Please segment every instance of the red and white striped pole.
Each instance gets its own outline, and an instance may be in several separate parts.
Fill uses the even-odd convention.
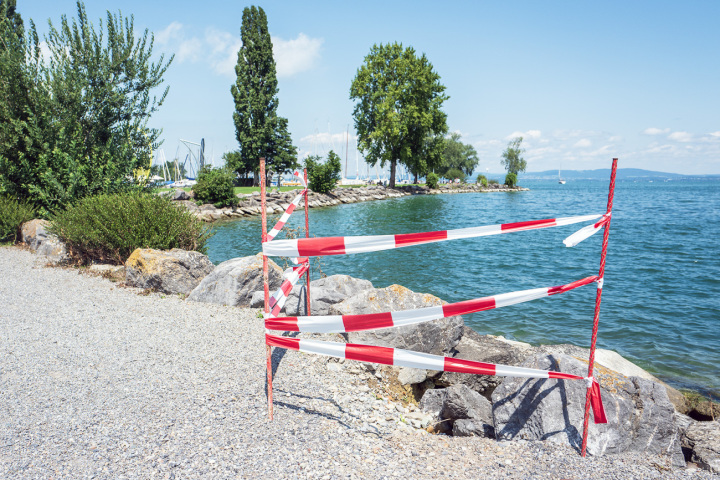
[[[305,234],[306,238],[309,238],[309,215],[308,192],[308,178],[307,169],[304,169],[304,180],[306,185],[304,198],[305,202]],[[309,267],[306,273],[306,306],[307,316],[311,316],[310,284],[310,270]],[[311,259],[308,257],[308,266]]]
[[[596,344],[598,331],[599,317],[605,268],[611,216],[610,216],[612,209],[618,158],[613,159],[610,181],[605,225],[604,230],[600,266],[599,271],[593,325],[588,371],[588,377],[592,377],[594,364]],[[581,455],[585,458],[587,444],[591,395],[591,390],[589,386],[587,391],[583,427],[583,435],[581,451]]]
[[[262,242],[267,242],[267,214],[266,203],[265,158],[260,158],[260,170],[261,200],[262,222]],[[273,395],[272,372],[272,348],[266,341],[267,367],[266,365],[267,377],[267,395],[269,420],[273,421]],[[264,311],[267,315],[269,311],[269,292],[268,259],[267,255],[263,255],[263,276],[264,298]]]

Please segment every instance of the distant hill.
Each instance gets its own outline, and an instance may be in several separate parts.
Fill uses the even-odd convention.
[[[686,175],[674,173],[663,172],[632,168],[619,168],[616,177],[618,181],[633,180],[651,180],[658,179],[685,180],[694,179],[715,180],[720,179],[720,175]],[[562,178],[566,180],[592,180],[607,181],[610,176],[610,169],[597,169],[593,170],[562,170]],[[519,181],[528,180],[558,180],[558,170],[548,170],[539,172],[524,172],[519,175]],[[504,179],[505,173],[490,173],[487,178],[494,178],[500,180]]]

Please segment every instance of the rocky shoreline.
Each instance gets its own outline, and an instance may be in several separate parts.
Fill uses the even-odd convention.
[[[338,395],[335,401],[342,408],[337,421],[361,432],[388,435],[400,432],[432,432],[455,438],[469,436],[503,441],[544,441],[558,444],[558,448],[579,449],[585,386],[580,382],[561,382],[435,372],[415,369],[388,367],[324,358],[313,358],[310,362],[325,371],[348,374],[360,392],[371,393],[384,399],[380,405],[372,401],[357,405],[354,396]],[[610,424],[591,427],[589,453],[596,457],[630,458],[634,455],[659,455],[665,467],[677,469],[685,466],[685,460],[716,473],[720,472],[720,422],[693,420],[682,395],[613,352],[598,350],[596,376],[603,387],[603,396]],[[186,304],[223,305],[241,309],[262,305],[261,256],[232,259],[215,266],[196,252],[137,250],[128,260],[123,270],[116,272],[127,285],[168,295],[181,295]],[[465,326],[460,316],[426,323],[370,332],[361,332],[344,335],[310,335],[323,340],[372,344],[486,362],[555,370],[584,376],[587,366],[587,350],[569,345],[534,347],[498,337],[480,335]],[[403,310],[441,304],[441,300],[431,295],[416,293],[397,285],[381,289],[374,288],[370,282],[340,275],[315,280],[311,285],[313,315],[341,315]],[[284,314],[292,316],[304,315],[304,290],[297,286],[289,295]],[[278,288],[282,280],[282,270],[271,261],[270,276],[271,290]],[[300,354],[275,350],[277,356],[295,358]],[[28,237],[25,242],[41,251],[41,246]]]
[[[399,186],[392,188],[381,186],[372,186],[352,188],[336,188],[327,194],[309,193],[308,204],[310,208],[326,207],[349,203],[354,203],[395,198],[412,195],[428,195],[481,192],[483,193],[528,191],[525,187],[511,187],[495,184],[484,187],[474,184],[460,184],[458,185],[443,185],[436,189],[431,189],[425,186]],[[261,214],[261,205],[259,192],[244,195],[240,193],[238,205],[233,207],[217,208],[211,204],[197,205],[192,199],[192,192],[188,193],[180,189],[165,193],[184,206],[201,220],[208,222],[234,219]],[[301,190],[281,192],[277,189],[270,189],[267,194],[267,211],[269,215],[283,213],[290,203]]]

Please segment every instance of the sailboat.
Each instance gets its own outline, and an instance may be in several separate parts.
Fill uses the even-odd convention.
[[[563,185],[567,182],[561,177],[561,171],[559,168],[558,173],[558,183]]]

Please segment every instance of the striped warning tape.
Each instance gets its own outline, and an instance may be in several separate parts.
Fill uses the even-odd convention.
[[[309,261],[300,266],[292,267],[285,272],[285,278],[280,287],[269,300],[270,315],[274,317],[277,316],[283,307],[287,299],[288,294],[299,280],[309,269]]]
[[[273,228],[270,231],[267,236],[268,242],[273,240],[282,229],[287,222],[293,212],[297,207],[305,194],[306,190],[304,190],[294,198]]]
[[[562,241],[568,247],[573,247],[596,233],[610,221],[611,214],[609,213],[602,216],[600,220],[594,224],[584,227]]]
[[[310,340],[270,335],[266,334],[266,345],[309,353],[366,362],[405,367],[451,372],[487,375],[493,375],[532,378],[540,378],[574,380],[586,380],[585,377],[559,372],[486,363],[440,356],[388,347]],[[607,423],[601,399],[599,384],[594,379],[588,378],[590,384],[591,400],[596,423]]]
[[[264,255],[271,256],[286,256],[290,257],[305,256],[318,256],[350,254],[383,250],[456,239],[470,238],[567,225],[598,219],[603,216],[599,214],[528,221],[467,228],[462,229],[391,235],[326,237],[280,240],[272,242],[264,242],[262,246]]]
[[[420,323],[440,318],[473,313],[512,305],[566,292],[597,281],[598,276],[590,276],[570,283],[558,286],[532,289],[502,294],[455,303],[402,311],[356,315],[307,316],[268,318],[265,322],[265,326],[268,330],[324,333],[339,333],[387,328]]]

